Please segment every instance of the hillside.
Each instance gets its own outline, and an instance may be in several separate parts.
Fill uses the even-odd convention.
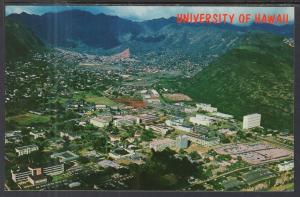
[[[6,51],[6,56],[7,60],[16,59],[27,55],[31,52],[29,51],[39,50],[44,48],[44,44],[36,37],[35,37],[29,29],[25,27],[21,24],[14,21],[10,19],[6,18],[5,23],[5,29],[6,45],[5,43]]]
[[[257,112],[262,114],[262,125],[270,128],[279,129],[287,129],[292,130],[293,126],[293,50],[294,49],[283,43],[283,37],[261,32],[256,32],[247,34],[239,46],[229,51],[223,56],[201,71],[190,80],[185,80],[180,84],[179,89],[197,101],[210,103],[218,108],[220,111],[231,114],[241,119],[243,115],[251,113]]]

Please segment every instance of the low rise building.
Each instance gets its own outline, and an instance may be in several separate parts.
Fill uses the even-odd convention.
[[[218,137],[208,137],[206,136],[193,133],[188,133],[187,135],[189,140],[193,142],[207,147],[217,145],[220,143],[220,138]]]
[[[213,112],[217,112],[217,108],[211,106],[211,104],[199,103],[197,103],[196,106],[198,110],[200,109],[201,110],[212,113]]]
[[[153,123],[159,120],[159,117],[157,115],[153,114],[141,114],[140,116],[139,114],[140,123],[147,124]]]
[[[75,160],[78,158],[79,158],[79,156],[70,151],[64,151],[66,152],[56,153],[53,154],[49,157],[54,158],[58,158],[61,163],[70,161]]]
[[[24,146],[20,147],[16,147],[15,150],[17,152],[18,156],[27,155],[34,151],[35,151],[39,150],[38,146],[33,144],[33,145]]]
[[[31,131],[30,134],[31,135],[35,138],[33,139],[41,138],[45,138],[45,132],[39,131],[41,132],[37,131]]]
[[[55,162],[51,163],[49,163],[42,167],[40,166],[36,166],[32,165],[27,168],[28,169],[18,170],[11,170],[11,176],[13,181],[17,183],[22,182],[26,182],[28,181],[34,185],[40,184],[41,183],[45,183],[45,179],[44,178],[40,179],[39,177],[35,177],[35,176],[44,175],[52,176],[57,175],[64,173],[64,164],[59,164]]]
[[[81,136],[77,134],[68,132],[60,132],[60,137],[65,137],[69,139],[71,141],[78,139],[81,139]]]
[[[154,140],[151,142],[150,143],[150,148],[156,151],[161,151],[168,147],[171,148],[169,147],[175,146],[175,141],[171,139],[167,138],[164,139]]]
[[[31,173],[28,177],[28,180],[33,186],[46,184],[48,181],[46,176],[42,174],[38,175],[31,175]]]
[[[173,126],[173,128],[179,130],[187,132],[192,132],[193,130],[194,129],[190,126],[182,125],[176,125],[178,126]]]
[[[175,126],[182,125],[184,121],[184,119],[180,117],[172,117],[172,118],[165,121],[165,124],[168,126]]]
[[[30,176],[30,171],[26,169],[27,170],[11,170],[11,177],[13,181],[17,183],[22,182],[26,182],[28,179],[29,174]]]
[[[103,160],[99,162],[98,161],[98,165],[104,168],[112,167],[113,168],[118,169],[122,168],[122,166],[110,160]]]
[[[110,116],[98,116],[100,117],[95,117],[91,119],[90,118],[90,123],[95,126],[101,128],[108,126],[111,121],[112,121],[112,117]]]
[[[219,112],[216,112],[212,113],[212,115],[220,118],[227,119],[232,119],[233,117],[233,115],[231,115]]]
[[[126,148],[126,150],[122,148],[117,148],[119,149],[116,149],[110,152],[109,155],[111,158],[116,159],[120,159],[129,157],[134,154],[134,151],[128,149],[128,151]]]
[[[294,169],[294,161],[292,160],[290,161],[286,161],[277,165],[279,172],[290,171],[290,170]]]
[[[172,130],[172,128],[162,124],[156,124],[158,125],[154,125],[146,126],[145,129],[149,129],[147,130],[151,129],[156,133],[163,135],[165,135]]]
[[[194,117],[190,117],[189,121],[195,125],[200,125],[209,126],[213,123],[215,119],[209,116],[204,115],[200,114],[198,114]]]
[[[114,126],[118,126],[116,127],[123,126],[129,126],[137,124],[141,123],[140,122],[140,118],[135,116],[129,115],[126,115],[122,116],[115,116],[113,122]]]
[[[184,149],[188,147],[188,136],[186,135],[181,135],[177,137],[176,140],[176,144],[177,148],[182,149]]]

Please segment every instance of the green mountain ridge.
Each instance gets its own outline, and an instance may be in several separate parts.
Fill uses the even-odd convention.
[[[41,40],[36,37],[30,30],[21,24],[12,20],[8,18],[6,18],[5,25],[5,35],[6,45],[5,43],[6,51],[6,59],[8,60],[12,59],[15,60],[19,58],[19,57],[23,57],[28,55],[33,51],[39,50],[43,50],[45,49],[44,45]]]
[[[268,128],[279,129],[287,129],[291,131],[293,127],[293,97],[293,49],[283,42],[283,37],[261,32],[252,32],[247,34],[241,42],[239,46],[229,51],[198,73],[192,79],[186,80],[182,80],[178,85],[179,90],[188,95],[198,102],[206,102],[218,107],[219,111],[231,114],[240,119],[247,114],[254,113],[258,113],[262,114],[262,125]]]

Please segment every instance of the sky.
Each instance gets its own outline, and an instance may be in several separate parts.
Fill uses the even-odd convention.
[[[20,13],[25,12],[31,14],[35,14],[40,15],[44,14],[48,12],[58,12],[75,9],[83,10],[88,11],[94,14],[104,13],[105,14],[113,15],[132,20],[136,21],[140,21],[153,19],[158,18],[169,18],[177,14],[184,13],[214,13],[227,13],[231,14],[233,13],[237,15],[241,13],[246,13],[253,14],[257,13],[274,14],[289,14],[289,21],[292,22],[294,21],[294,7],[223,7],[193,6],[94,6],[69,6],[65,5],[63,6],[6,6],[5,12],[7,16],[13,13]]]

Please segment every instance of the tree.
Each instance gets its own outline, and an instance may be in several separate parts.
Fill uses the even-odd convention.
[[[146,141],[151,141],[154,137],[154,135],[152,131],[150,130],[145,130],[143,133],[142,131],[141,140]]]
[[[197,153],[199,152],[193,151],[190,153],[190,157],[194,160],[198,160],[203,158]]]

